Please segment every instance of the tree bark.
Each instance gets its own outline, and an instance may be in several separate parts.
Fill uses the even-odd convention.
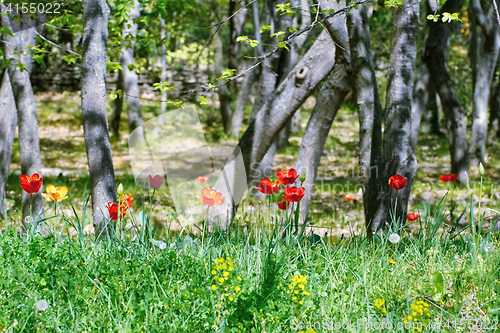
[[[295,112],[323,80],[333,67],[335,62],[334,55],[334,44],[327,32],[323,31],[309,50],[299,62],[295,68],[279,86],[268,101],[257,114],[256,118],[252,120],[239,142],[247,173],[247,182],[250,187],[255,170],[278,134]]]
[[[105,0],[83,0],[83,12],[84,24],[82,50],[82,88],[81,97],[85,144],[89,169],[92,192],[92,204],[94,228],[96,237],[100,237],[110,232],[110,227],[106,220],[110,217],[105,206],[110,202],[116,202],[117,196],[111,149],[109,141],[106,111],[106,62],[107,56],[106,43],[108,35],[108,29],[109,9]]]
[[[2,78],[0,88],[0,117],[2,120],[2,126],[0,126],[0,218],[5,219],[5,207],[4,205],[5,189],[9,173],[9,166],[10,164],[17,121],[17,112],[13,93],[9,76],[7,71],[5,71]]]
[[[251,115],[251,119],[255,119],[256,115],[260,111],[262,107],[269,99],[276,88],[278,79],[277,68],[278,62],[281,56],[282,50],[279,50],[273,54],[262,62],[259,81],[259,92],[255,99]],[[274,0],[265,0],[262,20],[265,24],[269,22],[272,27],[268,35],[264,38],[261,35],[259,31],[260,23],[258,16],[258,11],[254,8],[254,17],[257,40],[260,40],[259,45],[264,44],[271,44],[272,40],[268,36],[274,32],[274,15],[272,11],[274,2]],[[257,47],[256,49],[258,57],[264,57],[264,51],[268,52],[272,47],[267,47],[265,51],[263,47]]]
[[[135,70],[129,70],[128,66],[134,64],[134,55],[135,41],[132,41],[131,48],[122,47],[122,53],[120,56],[120,61],[123,67],[122,71],[125,91],[127,95],[127,107],[128,111],[129,133],[131,133],[137,127],[142,126],[143,122],[141,112],[140,95],[138,81],[138,76]],[[132,21],[140,17],[140,4],[138,0],[134,0],[134,9],[132,7],[129,15],[130,19],[130,22],[126,23],[123,31],[124,37],[128,35],[135,37],[137,36],[138,24]]]
[[[418,139],[418,135],[423,114],[429,111],[427,107],[429,104],[429,100],[433,97],[430,95],[434,94],[435,96],[435,91],[430,80],[430,74],[428,69],[425,64],[420,64],[416,72],[416,77],[413,90],[412,111],[412,147],[414,151],[416,151]]]
[[[122,95],[122,97],[118,97],[114,100],[113,107],[113,112],[111,121],[111,125],[113,136],[117,139],[119,139],[119,131],[121,116],[123,109],[123,102],[126,97]],[[123,73],[124,72],[119,70],[117,80],[116,89],[125,92]]]
[[[414,78],[414,72],[417,49],[419,18],[419,9],[418,0],[404,0],[402,7],[395,9],[393,19],[390,64],[387,83],[387,89],[385,109],[385,124],[383,144],[383,163],[384,169],[382,174],[381,187],[379,193],[378,207],[373,218],[367,217],[367,224],[368,235],[371,236],[384,227],[386,223],[392,224],[393,230],[398,230],[398,226],[405,224],[407,207],[413,181],[416,172],[417,164],[411,145],[411,107]],[[389,178],[397,173],[407,178],[406,187],[398,192],[388,185]],[[394,214],[395,225],[391,223],[390,213],[394,205],[397,198],[397,208]]]
[[[161,75],[160,79],[162,83],[167,81],[167,66],[166,57],[167,51],[165,41],[166,36],[165,27],[165,22],[160,15],[161,40],[162,40],[161,45],[162,45],[161,60]],[[166,91],[162,91],[161,94],[161,105],[160,114],[164,114],[166,112],[167,108],[167,95]],[[164,118],[159,118],[162,119]]]
[[[244,116],[245,109],[248,103],[250,92],[252,86],[259,77],[259,69],[254,69],[249,73],[245,76],[241,87],[239,91],[234,113],[232,117],[232,136],[239,139],[239,135]]]
[[[426,42],[423,59],[429,70],[433,82],[437,90],[446,120],[449,140],[451,160],[451,173],[458,173],[458,178],[460,182],[464,182],[469,169],[469,161],[467,145],[466,126],[466,122],[461,104],[451,78],[447,71],[445,50],[450,36],[450,24],[440,20],[430,26],[429,37]],[[439,11],[438,14],[445,12],[454,13],[459,11],[463,4],[463,0],[452,1],[448,0]]]
[[[480,41],[476,50],[470,50],[481,53],[476,56],[479,61],[475,61],[475,72],[473,102],[472,132],[469,152],[472,165],[478,165],[478,162],[485,163],[485,148],[488,120],[488,106],[490,90],[494,72],[499,54],[500,38],[498,31],[498,26],[493,5],[490,5],[487,14],[485,14],[481,5],[478,0],[471,0],[470,4],[471,12],[480,28],[480,32],[474,31],[473,38],[476,33],[481,35]]]
[[[224,84],[217,88],[218,96],[219,96],[220,108],[224,130],[226,133],[230,133],[231,127],[231,121],[232,111],[230,107],[230,101],[228,93],[227,85]],[[221,76],[224,69],[223,62],[223,57],[222,42],[219,34],[217,32],[214,37],[215,45],[215,70],[217,76]]]
[[[303,138],[302,139],[301,146],[296,163],[295,168],[299,174],[306,173],[306,180],[302,185],[306,190],[300,205],[300,218],[302,223],[307,215],[312,199],[315,181],[320,161],[331,126],[343,102],[345,97],[350,90],[350,85],[346,63],[338,62],[327,77],[319,92],[316,104],[310,118]]]
[[[247,9],[242,7],[246,6],[245,5],[245,1],[229,1],[229,12],[228,17],[234,16],[229,20],[230,37],[229,44],[229,56],[228,69],[238,69],[240,64],[240,55],[241,43],[235,41],[238,36],[242,35],[242,31],[244,26],[247,13]],[[230,84],[230,89],[233,95],[235,95],[237,90],[236,81],[232,81]],[[234,15],[237,10],[239,12],[235,15]]]
[[[363,202],[365,214],[366,226],[372,220],[378,207],[381,182],[379,172],[382,167],[382,134],[381,130],[382,116],[382,110],[378,90],[371,46],[369,25],[366,7],[362,5],[358,10],[352,12],[347,19],[347,23],[349,34],[349,44],[350,48],[354,96],[357,101],[360,130],[360,154],[359,159],[360,173],[363,178]]]
[[[491,92],[489,104],[490,108],[490,126],[489,130],[491,134],[490,139],[491,142],[500,138],[500,85],[498,80],[493,80],[491,88]]]
[[[19,140],[21,155],[21,173],[30,176],[36,173],[41,174],[42,169],[38,131],[37,109],[35,99],[30,80],[29,71],[22,71],[14,66],[20,61],[28,68],[32,68],[30,64],[32,57],[23,53],[21,57],[11,62],[8,67],[8,71],[17,110],[17,115],[19,130]],[[44,202],[41,193],[43,190],[43,183],[40,191],[32,196],[23,191],[22,203],[23,209],[23,226],[26,231],[31,221],[36,221],[43,208]],[[4,34],[5,58],[18,58],[14,54],[16,46],[18,53],[25,52],[24,47],[33,44],[32,40],[35,36],[33,29],[27,29],[16,33],[14,38]],[[10,23],[8,18],[2,9],[2,26],[10,29]],[[45,225],[42,221],[40,225],[41,231],[45,230]],[[32,198],[31,219],[30,218],[30,212],[31,196]]]

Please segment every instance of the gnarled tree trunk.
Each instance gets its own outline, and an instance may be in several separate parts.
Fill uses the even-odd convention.
[[[280,131],[292,117],[295,112],[323,80],[333,67],[335,62],[334,58],[334,44],[326,31],[323,31],[309,50],[299,62],[292,72],[289,73],[286,78],[275,91],[273,95],[257,114],[255,119],[250,122],[249,126],[243,135],[239,142],[245,165],[247,172],[247,181],[250,186],[253,178],[253,173]],[[296,78],[299,72],[300,79]]]
[[[41,172],[42,164],[41,166],[40,145],[38,131],[37,108],[28,70],[22,71],[14,66],[19,61],[25,65],[27,69],[31,67],[31,56],[27,56],[23,54],[20,59],[12,61],[8,67],[8,71],[17,110],[17,115],[19,130],[19,141],[21,153],[21,173],[30,176],[37,173],[43,176]],[[33,29],[28,29],[17,32],[14,38],[4,34],[4,40],[5,54],[6,58],[18,58],[14,53],[17,46],[17,53],[25,52],[24,47],[32,45],[35,34]],[[26,229],[31,221],[36,221],[43,208],[44,201],[41,195],[43,188],[43,184],[41,190],[32,196],[32,213],[30,221],[30,211],[31,195],[24,192],[22,200],[23,206],[23,227]],[[8,18],[2,10],[2,26],[10,29],[10,23]],[[44,222],[40,227],[44,230]]]
[[[9,173],[9,166],[10,164],[17,121],[17,112],[8,71],[5,71],[2,78],[0,88],[0,117],[2,120],[2,126],[0,126],[0,217],[4,219],[6,218],[5,214],[4,197],[6,197],[5,193],[5,189]]]
[[[359,159],[360,173],[363,178],[363,202],[367,226],[373,218],[378,207],[381,179],[379,173],[382,167],[382,134],[381,129],[382,113],[375,73],[371,48],[369,24],[366,8],[363,4],[358,10],[352,12],[348,17],[347,22],[349,37],[354,95],[357,101],[360,130],[360,154]]]
[[[338,62],[327,77],[320,90],[317,101],[310,118],[303,138],[301,144],[295,167],[299,174],[306,173],[306,180],[302,185],[306,190],[300,205],[300,212],[301,222],[303,222],[308,212],[312,200],[314,185],[320,161],[331,126],[343,102],[345,97],[350,90],[350,87],[346,63]]]
[[[106,43],[108,35],[108,27],[109,9],[105,0],[83,0],[83,12],[84,24],[82,50],[82,86],[81,99],[85,144],[90,176],[90,188],[92,188],[92,205],[94,229],[96,237],[100,237],[105,234],[111,232],[106,220],[109,216],[106,207],[109,202],[116,202],[117,196],[111,149],[109,141],[107,116],[106,111],[106,62],[107,56]]]
[[[485,148],[488,120],[488,104],[491,84],[499,53],[500,42],[500,38],[498,26],[493,5],[491,4],[485,15],[481,5],[478,0],[471,0],[470,5],[471,10],[470,12],[474,17],[475,21],[480,28],[480,31],[473,31],[472,38],[481,36],[476,49],[470,51],[477,52],[475,57],[478,61],[473,61],[475,68],[474,72],[475,76],[474,81],[473,108],[472,130],[469,153],[472,165],[478,165],[479,162],[485,163]],[[476,29],[475,25],[470,29]]]
[[[439,97],[446,120],[449,140],[451,160],[451,173],[458,173],[458,178],[460,182],[464,182],[466,173],[469,171],[469,161],[467,145],[466,127],[466,123],[462,107],[452,80],[447,70],[447,64],[445,51],[450,35],[450,24],[440,20],[429,26],[429,35],[426,41],[423,59],[429,70],[433,82]],[[463,4],[463,0],[448,0],[439,11],[438,14],[445,12],[454,13],[459,11]]]
[[[403,225],[406,220],[406,214],[408,201],[417,166],[416,160],[411,145],[411,107],[419,24],[419,6],[417,0],[404,0],[403,5],[394,10],[390,62],[391,66],[388,73],[387,90],[385,109],[385,123],[383,145],[383,169],[377,209],[372,219],[367,218],[368,226],[368,235],[371,236],[379,230],[385,227],[386,222],[391,224],[390,212],[393,208],[397,197],[397,210],[393,213],[395,222]],[[407,178],[406,187],[398,192],[388,185],[389,178],[397,173]],[[392,225],[397,231],[398,225]]]

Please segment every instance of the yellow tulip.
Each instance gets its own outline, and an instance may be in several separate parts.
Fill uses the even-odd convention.
[[[64,186],[62,187],[56,187],[52,185],[48,185],[46,189],[47,194],[43,193],[42,194],[43,197],[49,201],[53,201],[53,200],[58,202],[68,198],[66,195],[68,191],[68,188]]]

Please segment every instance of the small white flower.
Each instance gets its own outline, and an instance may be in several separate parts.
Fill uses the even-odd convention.
[[[395,233],[394,233],[389,236],[389,241],[394,244],[399,243],[401,239],[399,235]]]
[[[328,296],[327,292],[323,292],[322,295],[323,297],[327,297]]]
[[[36,303],[36,307],[38,311],[44,311],[48,309],[49,305],[47,301],[45,300],[38,300]]]
[[[166,244],[167,243],[163,242],[159,245],[159,248],[163,250],[164,249],[166,249]]]
[[[485,252],[490,252],[493,248],[493,244],[489,242],[487,242],[484,247]]]

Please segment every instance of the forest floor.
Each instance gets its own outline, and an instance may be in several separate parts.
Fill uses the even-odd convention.
[[[364,227],[361,185],[358,175],[358,138],[359,129],[357,113],[345,106],[339,113],[330,131],[318,172],[310,215],[315,232],[323,235],[327,232],[336,237],[361,233]],[[68,186],[71,201],[77,210],[81,210],[84,187],[89,181],[80,110],[80,95],[76,93],[41,93],[36,96],[38,109],[39,129],[44,181],[45,185]],[[409,204],[409,212],[426,213],[429,209],[432,213],[442,198],[449,192],[444,202],[444,211],[453,214],[445,219],[448,223],[458,217],[469,201],[469,193],[466,187],[439,181],[439,174],[450,174],[450,161],[446,131],[442,126],[442,136],[420,133],[417,153],[418,169]],[[141,206],[141,191],[134,183],[128,152],[127,114],[122,114],[120,138],[111,137],[111,141],[117,184],[123,183],[125,190],[135,196],[137,207]],[[496,141],[487,145],[487,158],[486,173],[483,181],[482,202],[484,207],[496,208],[500,199],[500,143]],[[19,211],[21,195],[18,178],[20,171],[20,152],[17,134],[10,168],[11,174],[7,188],[7,206],[13,224],[19,225],[20,217]],[[301,108],[302,122],[302,132],[292,135],[285,151],[276,155],[273,170],[293,168],[299,151],[301,140],[311,109]],[[205,106],[200,116],[208,142],[227,140],[236,143],[235,139],[228,138],[218,126],[216,110]],[[154,220],[159,227],[180,228],[175,224],[166,223],[166,217],[173,212],[173,203],[167,191],[154,196]],[[475,204],[479,201],[479,176],[476,167],[471,167],[470,186]],[[159,104],[147,101],[142,104],[143,116],[146,122],[159,114]],[[71,206],[62,204],[62,209],[71,215]],[[486,224],[491,222],[494,214],[487,212]],[[347,201],[343,198],[348,193],[357,201]],[[257,208],[257,203],[251,199],[245,203]],[[87,223],[86,230],[92,231],[91,223]],[[108,103],[108,114],[111,115],[111,103]],[[247,124],[243,123],[242,134]],[[418,221],[413,223],[418,228]]]

